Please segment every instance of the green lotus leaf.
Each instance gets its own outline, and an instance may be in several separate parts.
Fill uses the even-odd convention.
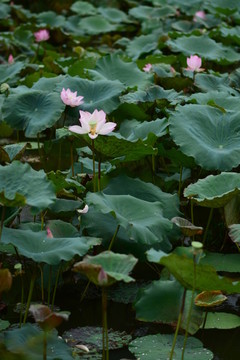
[[[157,139],[167,134],[167,128],[168,124],[165,117],[162,119],[157,119],[153,121],[149,121],[141,122],[138,121],[133,119],[129,121],[130,120],[125,120],[121,125],[119,131],[121,135],[125,138],[130,141],[138,141],[136,140],[141,139],[145,142],[149,144],[153,145]]]
[[[69,88],[73,91],[77,91],[77,94],[84,97],[84,102],[81,106],[81,109],[92,112],[96,109],[103,110],[108,113],[111,112],[119,106],[119,97],[124,88],[123,84],[118,81],[102,80],[95,81],[91,81],[86,79],[66,77],[63,81],[56,86],[56,90],[60,99],[60,93],[63,87],[66,89]]]
[[[0,84],[6,82],[7,82],[10,84],[15,83],[18,78],[18,75],[21,71],[27,65],[23,62],[17,61],[12,64],[1,64],[0,67]]]
[[[29,52],[30,52],[30,48],[33,43],[34,39],[33,32],[27,29],[23,26],[17,26],[13,33],[15,45],[20,46]],[[32,55],[34,55],[34,53],[32,50]],[[32,18],[32,14],[30,12],[31,16]]]
[[[28,144],[26,143],[19,143],[17,144],[13,144],[5,145],[3,148],[3,149],[7,155],[8,159],[8,160],[6,161],[11,162],[14,160],[20,159],[24,152]]]
[[[144,21],[149,20],[153,22],[158,21],[158,23],[160,19],[165,16],[170,16],[175,14],[175,10],[174,7],[168,6],[162,6],[163,4],[161,1],[161,7],[145,6],[143,5],[137,6],[129,10],[129,14],[137,19],[141,21]]]
[[[200,328],[202,324],[204,317],[204,313],[203,309],[193,304],[192,303],[192,291],[188,290],[187,289],[185,300],[183,312],[181,324],[181,328],[185,330],[188,326],[188,333],[192,335],[196,333]],[[191,309],[191,315],[190,322],[188,325],[188,317],[190,309]]]
[[[161,203],[162,205],[163,216],[169,219],[175,216],[179,213],[179,200],[177,194],[171,194],[164,192],[158,187],[150,183],[147,183],[139,179],[135,179],[128,177],[124,175],[119,176],[114,178],[110,181],[108,185],[103,191],[104,194],[111,195],[130,195],[136,198],[153,203],[157,201]]]
[[[89,279],[91,281],[97,285],[99,285],[99,273],[102,269],[107,275],[108,279],[105,285],[108,286],[118,281],[130,282],[136,280],[128,275],[136,264],[138,260],[132,255],[129,255],[114,253],[110,251],[105,251],[95,256],[86,255],[82,261],[75,264],[72,270],[85,274]]]
[[[138,37],[136,37],[127,44],[126,51],[127,55],[133,59],[134,60],[138,59],[142,54],[146,54],[151,52],[157,48],[158,44],[158,37],[154,34],[150,34],[148,35],[142,35]]]
[[[152,85],[154,86],[149,87],[146,91],[140,90],[133,92],[129,92],[128,94],[121,96],[121,101],[124,102],[130,103],[149,102],[153,102],[157,100],[164,99],[165,99],[171,103],[175,104],[183,99],[183,97],[173,89],[169,90],[165,90],[165,89],[157,85]]]
[[[206,34],[201,36],[184,36],[180,37],[175,40],[171,40],[167,41],[168,46],[170,47],[172,51],[176,52],[180,52],[187,56],[194,54],[197,54],[202,57],[206,59],[213,60],[222,64],[222,65],[226,65],[230,63],[236,62],[240,60],[240,55],[231,48],[223,45],[223,44],[217,42],[210,38]]]
[[[216,208],[225,206],[228,202],[240,192],[240,174],[236,173],[228,172],[223,172],[218,175],[210,175],[203,179],[199,179],[196,183],[190,185],[184,189],[184,196],[190,198],[191,198],[201,206]]]
[[[211,313],[213,312],[208,312],[207,318],[206,321],[204,328],[207,329],[211,329],[215,328],[220,329],[231,329],[236,328],[240,326],[240,317],[236,315],[228,313],[217,312]]]
[[[206,93],[198,93],[194,94],[190,97],[190,101],[192,99],[196,99],[197,102],[202,105],[215,104],[216,107],[219,107],[220,110],[223,109],[226,111],[234,112],[236,111],[240,112],[240,105],[236,96],[232,96],[228,93],[223,91],[211,90],[213,91],[209,91]]]
[[[46,231],[39,231],[39,232],[28,230],[15,229],[7,228],[3,228],[2,237],[1,241],[5,244],[11,244],[15,246],[20,254],[37,262],[43,262],[51,265],[55,265],[59,264],[61,260],[69,261],[76,255],[84,256],[92,246],[97,245],[101,242],[99,238],[83,237],[70,237],[52,238],[48,238]]]
[[[153,81],[153,76],[145,73],[140,70],[134,62],[126,62],[121,59],[121,57],[116,54],[108,55],[103,57],[98,60],[96,64],[96,69],[88,71],[95,80],[109,80],[113,81],[118,80],[123,84],[128,87],[132,87],[145,88],[150,85]]]
[[[42,91],[46,91],[47,88],[49,92],[53,92],[56,88],[59,83],[66,79],[66,76],[60,75],[52,78],[48,78],[44,77],[41,78],[33,84],[32,89]],[[62,89],[61,85],[57,91],[60,98],[60,93]]]
[[[168,359],[171,352],[174,336],[169,334],[158,334],[154,335],[149,335],[142,337],[137,338],[130,343],[129,349],[137,358],[141,357],[141,360],[164,360]],[[213,354],[207,349],[203,346],[202,342],[198,339],[193,337],[189,337],[186,346],[184,354],[184,360],[209,360],[213,359]],[[175,347],[174,354],[174,360],[182,360],[182,351],[184,340],[184,336],[178,335]]]
[[[13,353],[19,354],[24,354],[24,359],[29,360],[42,360],[43,356],[42,354],[43,350],[44,332],[40,330],[35,326],[28,323],[19,329],[11,329],[4,333],[4,343],[7,349]],[[51,360],[60,359],[68,360],[72,360],[71,350],[65,342],[58,335],[56,331],[47,334],[47,359]]]
[[[49,26],[53,28],[57,28],[57,27],[61,28],[64,24],[65,20],[65,17],[61,15],[57,15],[54,11],[44,11],[46,12],[42,12],[37,15],[37,19],[36,19],[39,26]]]
[[[83,34],[96,35],[103,33],[105,33],[117,30],[117,26],[112,24],[106,19],[103,16],[99,15],[92,15],[94,16],[89,16],[81,19],[78,24],[78,28]]]
[[[130,195],[109,195],[102,193],[91,193],[89,192],[86,197],[86,203],[89,204],[94,205],[94,208],[104,214],[111,214],[116,219],[118,224],[124,228],[130,238],[134,241],[143,244],[150,245],[162,242],[168,242],[167,235],[172,228],[172,223],[163,216],[163,207],[161,203],[157,201],[155,202],[150,202],[136,198]]]
[[[43,170],[37,171],[33,170],[27,163],[23,164],[17,161],[13,161],[10,165],[4,166],[0,166],[0,202],[7,206],[23,206],[26,204],[31,206],[31,211],[35,214],[46,208],[55,201],[56,197],[54,188],[51,182],[47,178]]]
[[[216,11],[222,13],[226,15],[231,15],[237,11],[240,10],[240,6],[239,1],[231,0],[227,1],[229,0],[207,0],[205,5],[211,9],[212,8]]]
[[[60,220],[50,220],[47,222],[47,226],[51,231],[55,239],[56,238],[67,238],[69,237],[74,238],[79,236],[79,234],[75,226],[74,226],[67,222]],[[23,228],[23,224],[21,224],[21,228]],[[33,231],[35,230],[33,229],[32,229]],[[38,232],[40,230],[39,228]]]
[[[221,35],[225,38],[230,39],[238,45],[240,45],[240,38],[239,34],[240,28],[239,26],[231,27],[221,26],[220,31]]]
[[[178,106],[175,112],[169,117],[170,129],[170,133],[175,143],[179,146],[181,151],[187,155],[193,157],[197,163],[205,169],[226,170],[230,170],[239,164],[240,146],[237,135],[240,129],[239,116],[238,112],[233,113],[229,112],[224,113],[217,108],[203,105],[191,105]]]
[[[216,271],[213,266],[202,264],[201,263],[196,265],[196,274],[195,289],[201,291],[205,291],[220,290],[229,294],[234,293],[239,293],[240,289],[240,281],[234,282],[232,279],[218,275]],[[193,276],[193,260],[184,256],[180,256],[174,253],[171,254],[160,259],[160,264],[166,266],[168,269],[181,284],[188,289],[192,289],[194,281]]]
[[[49,210],[54,213],[65,213],[72,212],[82,207],[82,201],[73,200],[61,199],[57,198],[55,202],[48,207]]]
[[[117,133],[113,133],[107,136],[99,136],[95,139],[94,143],[95,149],[99,153],[112,158],[116,158],[113,162],[125,162],[137,160],[141,159],[148,155],[157,155],[157,149],[152,147],[152,146],[147,144],[142,140],[140,139],[136,141],[129,141],[119,134]],[[84,139],[91,145],[91,140],[87,134]]]
[[[0,6],[0,19],[4,19],[8,18],[11,11],[11,7],[7,4],[1,3]]]
[[[97,10],[92,4],[85,1],[77,1],[73,3],[70,8],[72,11],[77,13],[78,14],[83,16],[88,15],[95,15],[97,12]]]
[[[108,21],[114,23],[118,23],[129,22],[128,17],[125,12],[122,11],[116,8],[108,7],[99,7],[98,10],[98,12],[102,14]]]
[[[183,288],[180,283],[175,280],[171,281],[170,280],[162,281],[164,280],[153,281],[149,286],[142,290],[138,297],[137,301],[135,302],[134,307],[136,311],[136,316],[138,320],[145,321],[161,322],[165,323],[169,323],[177,321],[182,302]]]
[[[68,173],[57,170],[56,172],[51,171],[48,175],[48,179],[52,181],[55,187],[56,192],[57,194],[61,194],[63,190],[69,190],[69,191],[72,196],[72,191],[77,192],[75,193],[79,194],[83,193],[85,188],[77,181],[73,179],[67,177]],[[66,196],[66,191],[65,194]]]
[[[61,100],[59,94],[35,90],[31,90],[22,94],[10,94],[4,103],[2,111],[4,120],[12,127],[18,130],[25,130],[26,137],[36,137],[39,133],[47,128],[51,128],[59,119],[65,107],[65,106]]]
[[[215,74],[206,74],[200,73],[202,74],[196,74],[195,81],[196,86],[198,87],[205,92],[214,91],[225,92],[232,95],[237,95],[236,91],[231,85],[229,74],[213,75]],[[195,94],[191,97],[194,98]]]

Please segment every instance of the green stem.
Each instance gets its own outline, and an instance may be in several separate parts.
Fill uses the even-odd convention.
[[[59,145],[59,149],[58,164],[58,170],[61,170],[61,158],[62,146],[61,141]]]
[[[41,280],[41,296],[42,304],[44,304],[44,282],[43,273],[42,264],[39,265]]]
[[[190,201],[191,207],[191,221],[193,225],[194,223],[194,217],[193,206],[194,202],[193,204],[193,200],[191,197]],[[195,236],[193,236],[193,242],[194,240]]]
[[[211,208],[209,215],[207,224],[204,234],[203,240],[203,244],[204,246],[207,237],[208,231],[212,218],[213,212],[213,208]]]
[[[169,358],[169,360],[172,360],[174,354],[174,350],[176,343],[178,334],[182,319],[182,317],[184,309],[186,296],[186,290],[184,287],[184,290],[182,302],[181,308],[179,313],[177,325],[174,336],[171,352]]]
[[[155,182],[155,173],[156,169],[155,160],[155,155],[152,155],[152,179],[154,184]]]
[[[178,194],[180,200],[181,194],[182,180],[183,167],[181,166],[180,165],[180,170],[179,185]]]
[[[73,143],[74,142],[70,141],[70,150],[71,162],[72,176],[73,178],[74,176],[74,166],[73,151]]]
[[[194,253],[193,258],[193,282],[192,293],[190,306],[188,314],[186,327],[185,332],[184,342],[182,351],[182,355],[181,359],[183,360],[184,358],[184,354],[186,346],[186,344],[188,336],[188,331],[190,323],[191,318],[192,310],[194,303],[194,298],[196,283],[196,256]]]
[[[93,181],[92,179],[93,183],[93,192],[96,192],[95,176],[95,152],[94,143],[94,139],[92,139],[92,151],[93,167]]]
[[[50,302],[51,288],[52,272],[52,265],[49,266],[49,270],[48,285],[48,298],[47,303],[49,307]]]
[[[3,204],[2,211],[1,221],[0,230],[0,242],[1,240],[2,231],[3,227],[5,214],[5,207]]]
[[[120,226],[121,225],[117,225],[117,227],[113,236],[110,243],[108,250],[110,251],[113,245],[113,243],[119,230]]]
[[[28,314],[29,309],[31,300],[32,298],[33,291],[36,277],[36,270],[34,269],[33,273],[32,273],[30,285],[29,290],[28,296],[27,303],[24,316],[23,323],[24,325],[26,322],[26,321]]]
[[[61,262],[57,273],[57,274],[55,282],[54,290],[52,300],[51,310],[53,311],[53,308],[54,306],[56,293],[59,279],[62,265],[62,264]]]
[[[101,189],[101,158],[99,158],[98,165],[98,190],[100,193]]]
[[[90,280],[88,280],[88,282],[82,294],[80,300],[80,304],[82,302],[86,294],[90,284]]]
[[[108,334],[107,315],[107,289],[104,287],[102,287],[102,312],[103,322],[103,341],[104,347],[103,351],[105,356],[103,358],[107,360],[109,360],[109,353],[108,338]]]
[[[47,333],[48,332],[44,331],[43,338],[43,360],[47,360]]]
[[[23,310],[24,294],[24,284],[23,279],[22,272],[20,273],[21,281],[21,300],[20,313],[19,328],[21,328],[22,324]]]
[[[202,330],[204,330],[206,323],[208,312],[207,308],[205,311],[205,315],[202,327]]]

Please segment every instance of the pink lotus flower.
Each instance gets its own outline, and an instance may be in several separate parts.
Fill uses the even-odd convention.
[[[53,235],[49,227],[46,228],[47,234],[47,238],[53,238]]]
[[[201,67],[202,63],[202,59],[196,55],[191,55],[188,59],[187,57],[187,62],[188,68],[187,66],[186,70],[191,71],[200,72],[205,70],[202,68]]]
[[[86,204],[83,209],[78,209],[77,212],[81,215],[82,214],[86,214],[88,212],[89,208],[87,204]]]
[[[88,134],[91,139],[95,139],[98,135],[105,135],[113,131],[115,128],[117,124],[113,122],[110,122],[106,123],[106,114],[103,110],[97,111],[99,110],[95,110],[92,114],[88,112],[82,111],[80,109],[79,114],[80,112],[80,117],[79,119],[81,126],[77,126],[77,125],[69,127],[69,130],[78,134]]]
[[[66,90],[63,88],[61,92],[61,100],[67,105],[74,107],[78,106],[83,103],[83,96],[77,96],[77,90],[76,92],[72,92],[69,88]]]
[[[143,67],[144,72],[145,71],[146,72],[150,72],[150,71],[152,68],[152,64],[149,63],[147,64]]]
[[[14,63],[14,59],[12,54],[10,54],[8,58],[8,63],[10,64]]]
[[[48,40],[50,38],[49,31],[46,29],[42,29],[34,33],[35,39],[36,42],[40,42]]]
[[[196,22],[200,19],[204,20],[206,19],[206,15],[204,11],[200,10],[201,11],[197,11],[194,16],[193,21]]]

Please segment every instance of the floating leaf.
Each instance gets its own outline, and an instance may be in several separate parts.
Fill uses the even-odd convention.
[[[194,301],[195,305],[202,307],[206,307],[207,308],[219,305],[223,303],[227,298],[226,296],[222,294],[222,292],[218,290],[213,290],[215,291],[204,291],[200,293],[195,297]]]
[[[136,37],[131,41],[128,44],[126,48],[127,55],[133,59],[134,60],[139,59],[140,55],[148,53],[156,49],[158,44],[158,37],[154,34],[150,34],[148,35],[142,35],[138,37]]]
[[[102,16],[98,15],[92,15],[94,16],[89,16],[81,19],[78,24],[78,29],[84,34],[96,35],[113,31],[117,29],[117,27],[109,22],[110,21],[106,19]]]
[[[142,337],[137,338],[131,342],[129,346],[129,350],[138,358],[139,357],[143,360],[164,360],[168,359],[171,351],[174,337],[174,335],[164,334],[159,334],[155,335],[149,335]],[[213,354],[207,349],[203,347],[203,345],[199,339],[191,337],[189,337],[186,346],[184,356],[184,360],[209,360],[213,359]],[[178,335],[175,347],[174,354],[174,360],[182,360],[182,351],[184,339],[184,336]]]
[[[215,328],[220,329],[231,329],[236,328],[240,326],[240,317],[236,315],[228,313],[217,312],[211,313],[213,312],[208,312],[207,318],[206,321],[204,328],[207,329],[211,329]]]
[[[224,113],[218,109],[213,107],[201,105],[191,105],[179,106],[174,114],[169,118],[170,126],[170,133],[176,144],[180,146],[181,151],[187,155],[193,157],[197,163],[205,169],[217,169],[223,171],[230,170],[239,164],[240,146],[237,135],[240,129],[239,120],[239,114],[228,112]]]
[[[184,196],[192,199],[199,204],[198,205],[207,207],[216,208],[225,206],[233,197],[240,193],[240,176],[238,173],[224,172],[218,175],[210,175],[203,179],[199,179],[196,183],[189,185],[184,191]]]

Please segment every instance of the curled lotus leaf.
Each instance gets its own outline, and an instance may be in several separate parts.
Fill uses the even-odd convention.
[[[233,242],[238,243],[236,244],[240,244],[240,224],[233,224],[229,226],[230,231],[229,234],[229,235]]]
[[[210,175],[203,179],[198,180],[197,182],[188,186],[184,191],[184,196],[192,199],[201,206],[215,208],[223,207],[233,198],[240,193],[240,174],[231,172],[223,172],[218,175]]]
[[[200,293],[196,296],[194,301],[195,305],[203,307],[211,307],[219,305],[223,303],[228,298],[219,290],[214,290],[210,291],[204,291]]]
[[[192,236],[202,234],[204,228],[193,225],[189,220],[179,217],[175,217],[171,219],[172,222],[181,229],[182,234],[186,236]]]
[[[51,311],[48,306],[41,304],[32,304],[29,309],[30,313],[33,315],[34,319],[44,331],[49,331],[55,328],[61,324],[63,320],[68,320],[68,318],[69,314],[61,312],[56,313],[56,312]]]

